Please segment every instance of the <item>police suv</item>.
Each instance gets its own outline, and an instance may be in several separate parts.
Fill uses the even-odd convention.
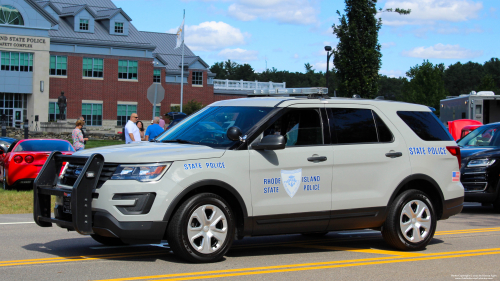
[[[312,95],[308,98],[284,97],[260,97],[219,101],[204,108],[150,142],[90,149],[69,156],[56,152],[52,153],[34,183],[34,219],[39,226],[48,227],[53,224],[91,237],[101,243],[109,245],[141,243],[157,243],[166,239],[174,253],[191,262],[212,262],[221,259],[235,240],[245,237],[296,233],[322,235],[330,231],[366,228],[380,230],[388,244],[400,250],[417,250],[425,248],[434,235],[437,221],[459,213],[463,207],[464,190],[460,180],[460,150],[445,128],[428,107],[412,104],[375,100],[331,98],[321,95]],[[51,198],[56,195],[55,217],[51,217]]]

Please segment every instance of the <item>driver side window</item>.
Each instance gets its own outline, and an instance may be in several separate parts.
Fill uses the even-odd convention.
[[[465,145],[470,146],[491,146],[493,138],[496,133],[496,129],[495,128],[491,128],[484,131],[473,138]]]
[[[264,131],[263,136],[274,134],[277,135],[284,135],[287,141],[286,144],[287,147],[294,146],[315,145],[319,145],[323,144],[323,133],[321,120],[319,110],[315,109],[292,109],[291,111],[283,115]]]

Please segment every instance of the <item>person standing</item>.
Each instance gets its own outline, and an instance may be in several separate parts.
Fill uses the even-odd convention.
[[[140,142],[141,140],[139,129],[136,124],[138,117],[137,113],[132,113],[129,120],[126,125],[125,128],[125,136],[126,144],[137,142]]]
[[[159,118],[159,123],[158,123],[161,128],[165,129],[165,121],[162,116],[158,117],[154,117],[156,118],[154,119]]]
[[[86,128],[84,127],[83,126],[81,130],[82,132],[84,140],[86,138],[88,139],[86,135]],[[85,120],[83,116],[81,116],[80,115],[79,120],[82,120],[84,123],[85,126]],[[84,141],[84,144],[86,144],[86,141]]]
[[[76,151],[79,151],[84,149],[85,145],[84,142],[89,139],[88,138],[84,138],[81,130],[84,124],[84,121],[80,120],[78,120],[77,119],[75,128],[72,132],[73,147],[74,147]]]
[[[145,140],[147,141],[152,140],[162,133],[164,132],[164,128],[163,128],[159,125],[160,119],[159,117],[155,117],[153,121],[153,124],[149,126],[148,127],[145,134]]]
[[[139,129],[140,137],[141,141],[144,141],[145,139],[145,131],[144,126],[142,121],[137,121],[137,123],[136,124]]]

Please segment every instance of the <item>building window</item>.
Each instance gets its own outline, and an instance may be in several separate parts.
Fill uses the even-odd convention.
[[[193,72],[192,75],[192,85],[203,85],[203,72]]]
[[[84,118],[88,126],[102,126],[102,104],[101,104],[82,103],[82,115]]]
[[[28,95],[26,94],[2,93],[0,93],[0,116],[5,113],[7,120],[7,126],[14,126],[19,127],[23,119],[22,116],[27,117],[27,101]],[[22,117],[20,119],[16,120],[16,117]],[[23,111],[21,115],[19,111]]]
[[[67,57],[65,56],[50,56],[50,75],[65,76],[67,75]]]
[[[49,122],[53,122],[57,121],[58,118],[59,120],[59,108],[57,104],[57,102],[49,102],[49,116],[48,120]]]
[[[5,52],[1,52],[1,65],[0,69],[7,71],[12,71],[33,72],[33,54],[29,53],[23,53]]]
[[[119,104],[117,108],[117,125],[120,126],[125,126],[129,118],[132,113],[137,113],[137,105],[123,105]]]
[[[102,78],[103,76],[103,59],[95,58],[83,58],[83,77],[93,77]]]
[[[156,83],[161,83],[161,70],[159,69],[154,69],[153,82]]]
[[[118,71],[118,79],[129,79],[138,80],[137,75],[138,63],[137,61],[119,60]]]
[[[124,32],[124,26],[123,22],[115,22],[115,33],[123,34]]]
[[[159,117],[160,115],[161,106],[156,106],[155,111],[155,117]]]
[[[9,5],[1,5],[0,8],[0,24],[15,25],[24,25],[23,17],[22,17],[20,12],[15,8]]]
[[[89,30],[89,20],[87,19],[80,19],[80,24],[79,26],[80,30],[87,31]]]

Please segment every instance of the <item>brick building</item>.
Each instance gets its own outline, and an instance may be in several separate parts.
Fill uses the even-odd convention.
[[[8,83],[0,86],[0,110],[9,115],[13,125],[17,125],[21,120],[27,119],[31,127],[37,125],[35,118],[40,122],[56,121],[58,114],[57,99],[63,91],[67,99],[67,120],[72,121],[82,115],[86,118],[87,126],[110,128],[121,126],[132,112],[137,112],[141,120],[151,120],[153,116],[153,106],[146,96],[148,88],[155,84],[160,84],[165,91],[165,98],[157,106],[155,116],[171,111],[171,107],[180,103],[181,71],[184,71],[184,103],[193,99],[206,105],[218,100],[236,97],[236,96],[214,94],[214,74],[210,72],[206,63],[185,45],[184,65],[181,67],[181,48],[175,49],[177,35],[139,31],[131,23],[132,19],[121,9],[116,7],[111,0],[55,0],[45,1],[23,0],[0,0],[0,8],[16,16],[18,21],[0,22],[0,51],[2,55],[2,68],[0,72],[0,80]],[[18,41],[32,44],[7,44],[12,36]],[[11,66],[19,66],[23,71]]]

